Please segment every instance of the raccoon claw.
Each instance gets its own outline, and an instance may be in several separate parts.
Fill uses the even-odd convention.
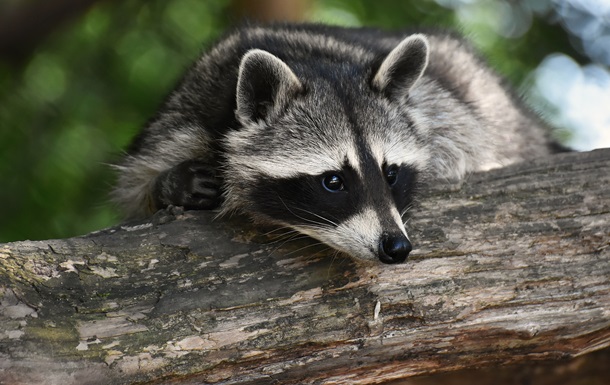
[[[208,164],[196,159],[183,162],[164,172],[159,175],[156,180],[153,189],[153,197],[155,205],[157,209],[163,208],[169,205],[181,206],[186,209],[207,210],[217,208],[221,202],[221,181],[216,175],[215,169]]]
[[[178,206],[169,205],[163,209],[159,210],[152,216],[151,220],[154,226],[157,226],[171,222],[175,220],[177,216],[183,214],[183,208]]]

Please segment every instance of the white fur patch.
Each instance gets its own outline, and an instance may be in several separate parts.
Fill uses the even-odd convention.
[[[315,148],[294,143],[288,144],[282,150],[281,156],[274,156],[270,153],[256,154],[249,154],[241,149],[248,148],[251,144],[251,137],[256,136],[263,128],[262,124],[248,124],[247,126],[237,131],[229,133],[226,138],[230,156],[228,160],[231,171],[242,174],[247,179],[252,179],[252,175],[263,175],[272,178],[289,178],[301,174],[318,175],[331,171],[338,171],[343,170],[345,158],[355,170],[361,173],[360,158],[355,144],[343,143],[341,148],[333,147],[331,143],[317,143]]]
[[[382,232],[380,221],[376,212],[372,209],[367,209],[362,212],[355,215],[335,228],[330,228],[324,231],[315,232],[310,229],[297,227],[298,230],[330,245],[339,250],[362,259],[369,260],[376,260],[379,242]]]
[[[363,211],[353,216],[334,229],[330,229],[322,234],[308,234],[327,243],[338,249],[356,257],[367,260],[377,260],[378,256],[379,242],[384,231],[389,230],[382,228],[378,213],[372,208],[368,208]],[[396,225],[408,239],[408,236],[404,227],[398,211],[392,207],[391,215],[395,221]]]
[[[345,159],[346,157],[349,164],[359,175],[359,176],[363,177],[363,172],[361,168],[361,164],[360,157],[355,145],[354,145],[347,147],[345,150]]]
[[[233,155],[230,160],[233,172],[243,173],[243,177],[251,180],[253,175],[262,175],[271,178],[288,178],[296,176],[300,174],[317,175],[334,170],[341,170],[343,163],[322,153],[294,153],[294,152],[279,159],[263,155]]]

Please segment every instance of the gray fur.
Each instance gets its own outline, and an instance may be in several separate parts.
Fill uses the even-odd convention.
[[[216,171],[197,180],[204,184],[219,177],[224,198],[220,212],[243,212],[258,221],[290,226],[341,250],[364,259],[376,259],[376,249],[383,234],[407,234],[400,218],[409,207],[396,207],[389,187],[371,186],[375,177],[385,186],[382,167],[394,164],[408,167],[426,178],[458,179],[473,171],[484,170],[550,154],[552,145],[547,128],[503,87],[501,79],[480,60],[463,40],[442,32],[409,33],[307,25],[280,25],[271,27],[250,26],[237,29],[222,39],[195,63],[158,112],[136,139],[122,163],[116,166],[120,176],[113,196],[131,218],[149,215],[175,191],[170,191],[161,199],[154,195],[177,187],[174,179],[159,179],[182,163],[194,159]],[[253,200],[263,181],[319,176],[346,168],[354,169],[359,178],[368,182],[349,186],[358,190],[359,198],[351,216],[340,223],[317,210],[313,201],[306,215],[322,218],[313,225],[311,220],[295,223],[302,216],[289,206],[290,218],[259,210],[260,203]],[[278,205],[285,204],[278,192]]]
[[[428,41],[424,35],[420,34],[414,34],[401,41],[390,53],[381,64],[372,81],[372,86],[387,94],[394,92],[396,93],[395,97],[408,94],[411,89],[422,75],[428,63],[428,56],[429,48]],[[396,74],[403,73],[408,75],[401,78]],[[410,67],[405,70],[400,68],[405,66]]]

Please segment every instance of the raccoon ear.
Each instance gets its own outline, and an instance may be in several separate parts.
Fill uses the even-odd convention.
[[[399,97],[407,94],[411,88],[422,75],[427,65],[428,61],[429,46],[427,38],[421,34],[415,34],[406,38],[395,48],[391,51],[383,61],[372,80],[372,86],[389,97]]]
[[[283,109],[292,97],[303,89],[302,84],[286,63],[270,53],[259,49],[252,49],[245,54],[240,63],[236,94],[237,116],[241,121],[258,121],[266,118],[270,115]]]

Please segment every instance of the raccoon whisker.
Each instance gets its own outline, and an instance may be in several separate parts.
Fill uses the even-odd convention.
[[[336,227],[338,227],[338,224],[331,220],[325,217],[308,210],[300,208],[295,207],[295,209],[297,209],[309,214],[313,215],[323,220]]]
[[[332,266],[335,261],[342,253],[341,251],[337,250],[335,250],[332,256],[331,262],[328,269],[327,270],[327,279],[330,278],[330,273]],[[342,266],[340,265],[348,258],[343,257],[340,261],[338,266]]]
[[[297,241],[299,240],[308,238],[309,236],[300,233],[295,231],[295,234],[293,234],[286,239],[280,244],[271,251],[268,255],[268,257],[274,254],[275,253],[286,244],[289,242],[293,241]],[[279,242],[282,240],[279,240],[275,242]]]
[[[334,259],[336,260],[338,259],[339,261],[337,267],[339,270],[344,262],[345,263],[348,258],[344,257],[346,256],[341,257],[341,252],[337,252]]]
[[[400,217],[403,218],[407,213],[407,212],[413,208],[413,205],[411,205],[407,206],[400,214]]]
[[[317,246],[323,245],[325,244],[321,242],[318,242],[311,244],[285,254],[285,256],[289,256],[304,250]],[[308,257],[315,256],[315,255],[320,253],[325,250],[330,249],[330,247],[326,247],[325,249],[319,251],[314,254],[308,256]]]
[[[326,246],[325,244],[321,243],[319,244],[322,244],[327,247],[325,247],[318,251],[310,255],[304,256],[304,258],[307,262],[308,261],[314,258],[319,254],[325,252],[329,250],[332,250],[332,247]]]
[[[303,234],[296,231],[294,231],[289,233],[283,234],[274,238],[268,243],[266,244],[272,245],[284,241],[284,242],[292,240],[296,237]]]
[[[298,226],[300,227],[302,233],[307,235],[313,238],[316,238],[309,233],[302,230],[310,230],[314,232],[315,233],[319,233],[323,232],[328,231],[328,228],[322,226],[318,226],[305,224],[302,224]]]
[[[334,262],[334,261],[338,255],[338,251],[335,250],[335,251],[332,255],[331,261],[327,270],[327,279],[330,278],[330,273],[332,266]]]
[[[270,236],[273,234],[274,234],[274,236],[281,236],[295,232],[297,231],[288,226],[282,226],[269,231],[263,234],[260,235],[263,236]],[[280,234],[278,235],[273,233],[275,233],[276,233],[283,230],[289,230],[285,233]]]
[[[296,217],[306,222],[313,223],[311,224],[318,225],[322,225],[325,223],[319,222],[317,222],[310,219],[308,219],[298,215],[288,207],[281,197],[278,194],[278,197],[279,199],[287,210]],[[319,229],[322,229],[322,227],[319,227]]]
[[[295,240],[305,238],[298,236],[303,234],[295,230],[293,230],[279,235],[274,239],[272,239],[270,243],[269,241],[268,245],[275,245],[281,243],[273,249],[267,256],[268,257],[275,253],[279,249],[284,245],[289,242]]]

